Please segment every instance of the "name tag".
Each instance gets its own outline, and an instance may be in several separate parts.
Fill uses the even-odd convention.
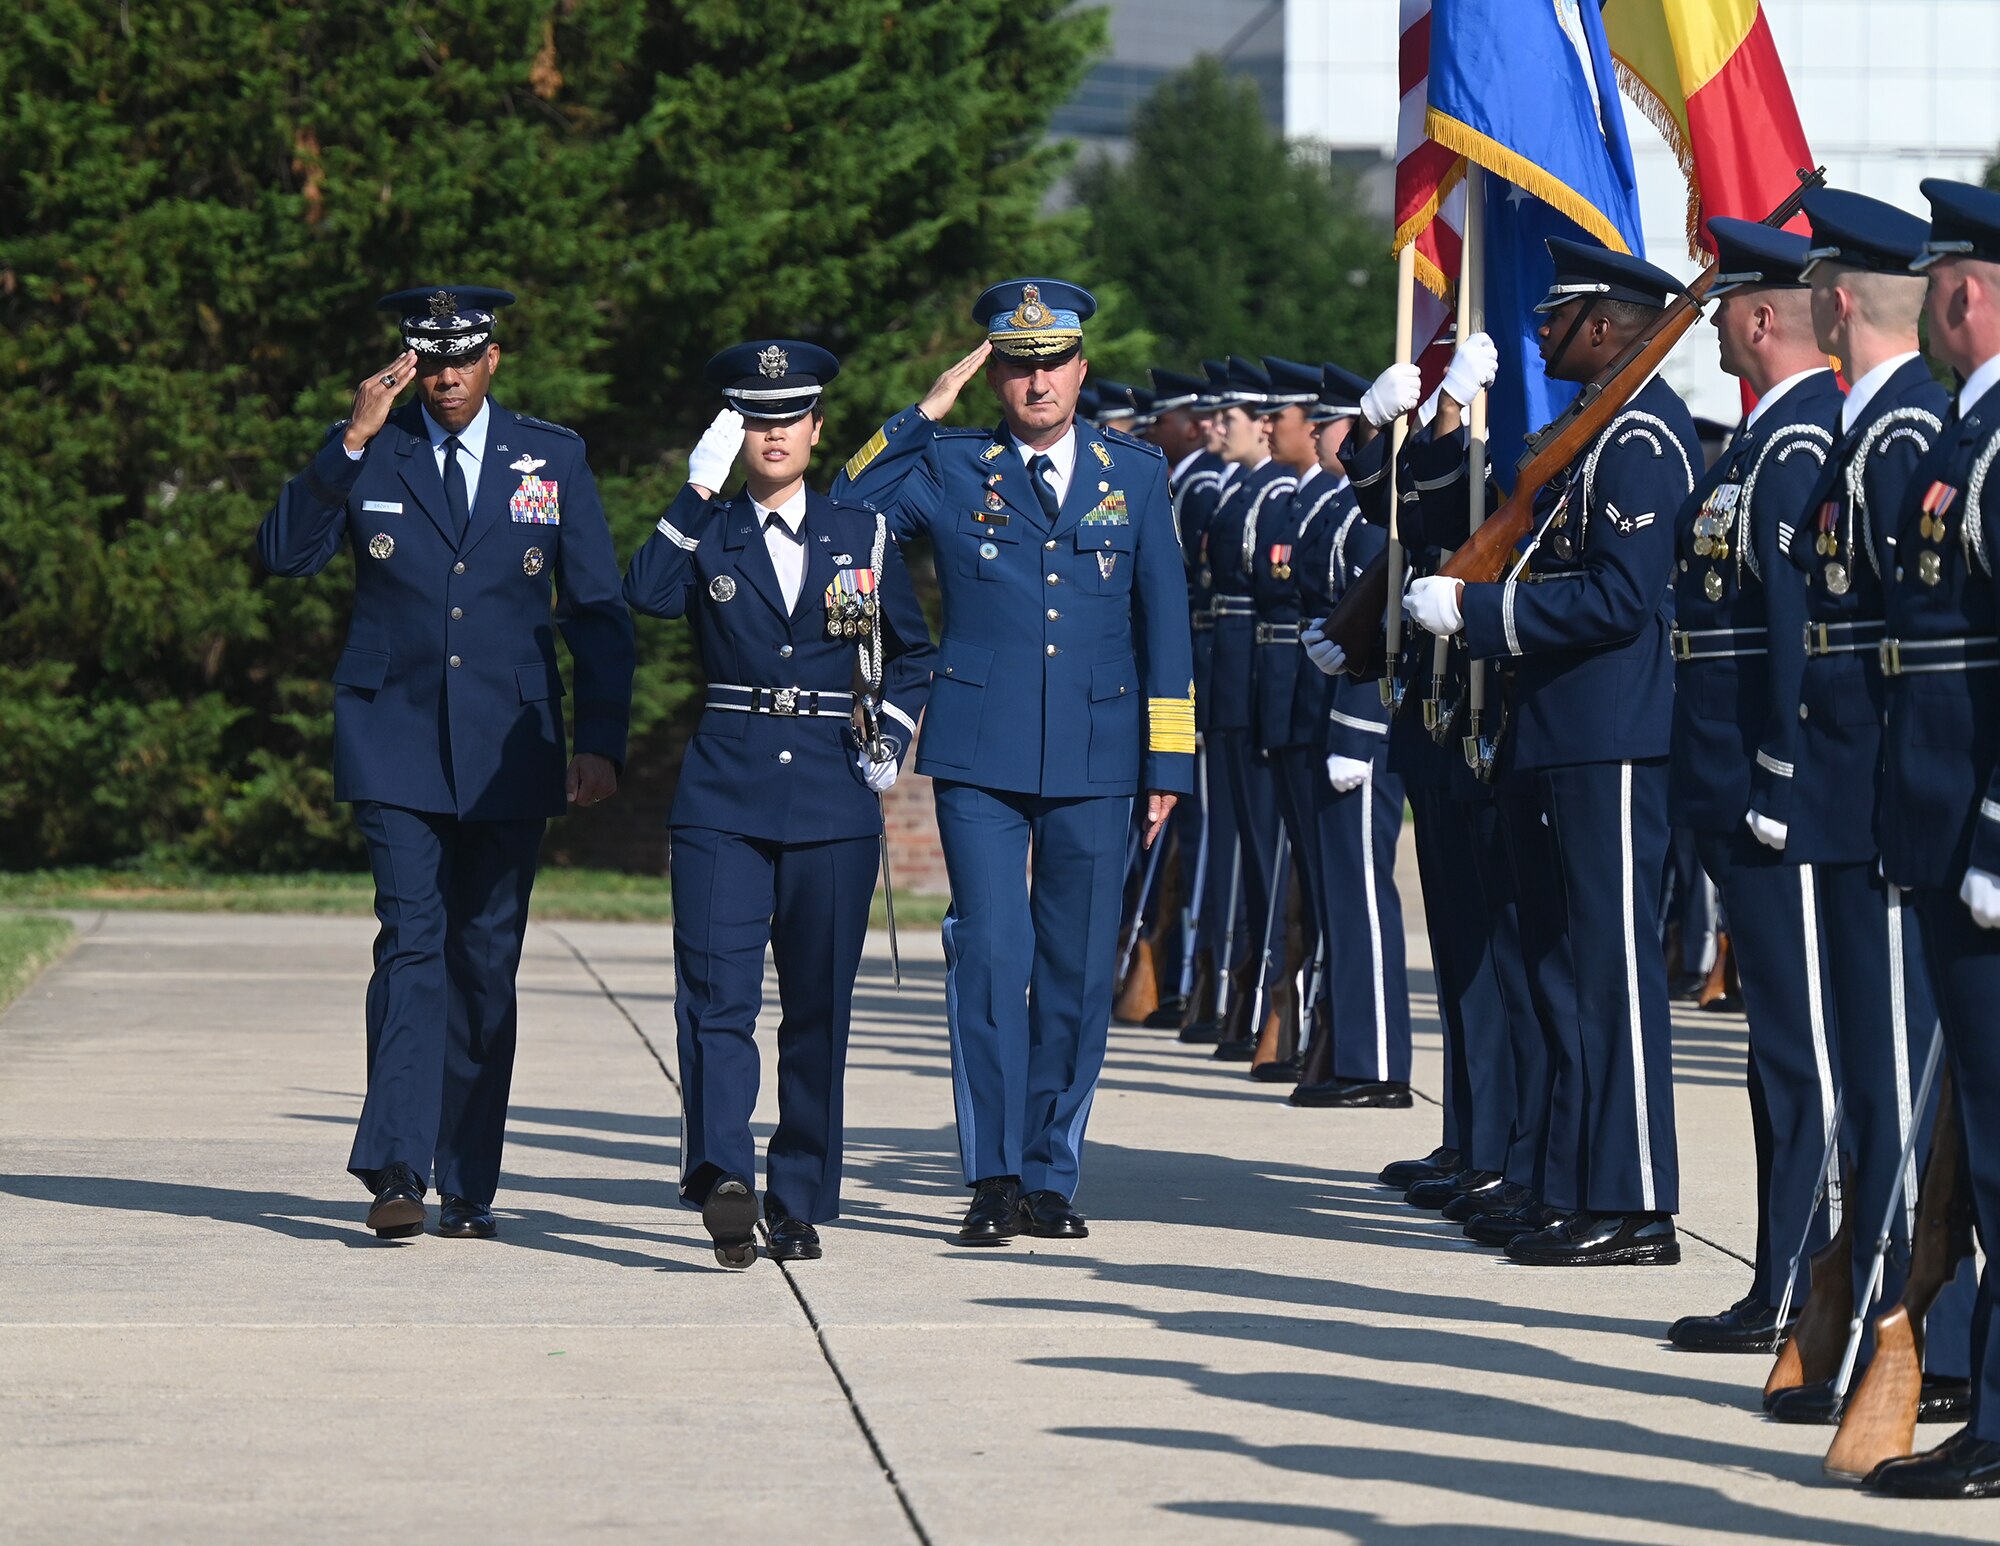
[[[1009,513],[1002,511],[983,510],[972,512],[972,518],[980,524],[996,528],[1004,528],[1010,524],[1011,517]]]
[[[370,500],[364,500],[362,504],[363,513],[402,514],[404,507],[402,502]]]

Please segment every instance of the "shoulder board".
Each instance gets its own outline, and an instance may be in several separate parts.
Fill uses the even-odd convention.
[[[829,498],[829,503],[832,509],[838,512],[872,519],[878,512],[877,507],[868,501],[850,498]]]
[[[579,441],[583,438],[575,431],[565,426],[517,412],[514,416],[519,424],[544,430]]]
[[[1160,459],[1165,460],[1165,454],[1159,447],[1148,441],[1112,427],[1106,427],[1100,431],[1101,437],[1121,446],[1140,450]]]

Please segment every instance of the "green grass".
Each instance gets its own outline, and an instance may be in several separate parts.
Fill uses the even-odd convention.
[[[66,950],[74,934],[73,925],[66,919],[28,915],[14,916],[0,915],[0,1010],[23,991],[41,970],[59,958]]]
[[[143,909],[368,916],[372,909],[373,884],[367,872],[310,871],[286,875],[212,874],[168,867],[80,868],[0,873],[0,908]],[[546,921],[571,920],[666,922],[672,918],[666,879],[605,870],[544,868],[536,881],[532,912]],[[898,895],[898,926],[932,928],[943,918],[944,898]],[[879,889],[871,915],[877,927],[886,921]]]

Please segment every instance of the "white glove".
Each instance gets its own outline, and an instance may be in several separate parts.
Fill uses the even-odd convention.
[[[1442,391],[1462,407],[1469,406],[1476,395],[1494,382],[1497,376],[1498,362],[1497,346],[1485,332],[1474,332],[1459,343],[1443,378]]]
[[[1421,372],[1415,364],[1395,364],[1386,368],[1363,394],[1360,405],[1363,416],[1376,428],[1381,428],[1395,418],[1414,409],[1421,398]]]
[[[1457,633],[1465,626],[1460,600],[1462,581],[1441,576],[1427,576],[1415,580],[1408,589],[1404,609],[1420,628],[1435,636],[1444,637]]]
[[[1344,667],[1346,656],[1342,647],[1326,638],[1322,630],[1326,618],[1314,620],[1301,631],[1300,639],[1311,662],[1322,673],[1331,676],[1340,674]]]
[[[1327,770],[1330,784],[1336,792],[1348,792],[1358,787],[1369,778],[1372,769],[1370,762],[1334,754],[1327,757]]]
[[[718,492],[726,481],[739,454],[745,435],[743,416],[733,409],[724,408],[711,423],[690,455],[688,469],[688,482],[700,488]]]
[[[864,752],[858,757],[857,766],[870,790],[879,794],[884,793],[892,787],[897,779],[899,768],[898,762],[893,759],[876,763]]]
[[[1988,929],[2000,927],[2000,878],[1976,868],[1967,870],[1959,895],[1980,927]]]
[[[1417,411],[1417,426],[1420,430],[1427,428],[1436,418],[1443,389],[1441,384],[1425,399]]]
[[[1753,809],[1746,814],[1746,825],[1757,840],[1774,850],[1781,851],[1785,848],[1788,836],[1788,825],[1769,818]]]

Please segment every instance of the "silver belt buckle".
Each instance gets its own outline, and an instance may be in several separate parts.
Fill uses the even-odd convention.
[[[773,706],[771,711],[775,716],[797,717],[799,711],[800,690],[796,686],[772,689]]]
[[[1885,676],[1900,676],[1902,669],[1900,639],[1886,637],[1878,641],[1877,650],[1879,668]]]

